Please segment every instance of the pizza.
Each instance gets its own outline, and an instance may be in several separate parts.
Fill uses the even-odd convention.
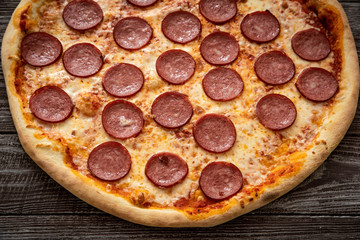
[[[2,63],[12,115],[22,145],[31,158],[55,180],[79,198],[104,211],[132,222],[154,226],[179,227],[215,226],[267,204],[297,186],[322,163],[343,138],[355,114],[359,88],[359,65],[354,42],[346,16],[340,4],[334,0],[259,0],[245,1],[223,0],[126,0],[111,1],[103,0],[22,0],[13,15],[3,40],[2,51]]]

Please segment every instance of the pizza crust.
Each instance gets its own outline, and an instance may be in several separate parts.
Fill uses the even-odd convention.
[[[27,126],[21,110],[20,100],[14,87],[14,71],[20,44],[23,34],[19,28],[19,15],[33,3],[31,0],[22,0],[14,13],[4,36],[2,48],[2,65],[6,82],[8,96],[13,119],[21,142],[25,150],[34,161],[57,182],[81,199],[94,206],[106,212],[132,222],[151,226],[174,227],[207,227],[220,224],[260,207],[274,200],[294,188],[319,167],[339,143],[344,136],[354,117],[356,110],[359,88],[359,67],[356,49],[347,18],[340,4],[335,0],[319,0],[307,1],[308,4],[314,7],[320,12],[325,12],[330,7],[336,9],[340,14],[344,25],[343,48],[346,53],[343,60],[343,70],[341,74],[340,92],[335,97],[339,101],[333,109],[329,118],[324,122],[322,130],[318,139],[319,144],[314,146],[306,152],[307,156],[303,168],[294,176],[286,179],[275,186],[268,187],[260,197],[242,207],[240,203],[231,200],[232,207],[222,214],[216,214],[209,217],[196,220],[188,218],[185,214],[180,211],[168,209],[140,208],[118,196],[102,191],[96,186],[85,180],[83,176],[70,168],[66,167],[63,160],[65,156],[60,152],[51,150],[57,144],[48,140],[39,140],[34,137],[35,131]]]

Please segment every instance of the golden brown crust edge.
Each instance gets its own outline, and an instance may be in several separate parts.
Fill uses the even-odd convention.
[[[2,65],[4,73],[11,112],[21,142],[25,150],[34,161],[57,182],[81,199],[98,208],[109,213],[132,222],[152,226],[175,227],[206,227],[220,224],[260,207],[274,200],[292,189],[301,182],[309,175],[323,162],[342,139],[351,123],[356,111],[359,87],[359,68],[356,50],[354,42],[347,18],[340,4],[335,0],[314,0],[309,3],[319,8],[326,8],[328,4],[334,6],[340,12],[344,26],[344,48],[347,54],[344,60],[340,89],[345,87],[349,89],[338,94],[335,98],[341,100],[333,110],[330,120],[325,121],[322,132],[317,140],[325,140],[327,144],[316,145],[307,152],[308,156],[302,169],[297,175],[283,181],[276,187],[267,189],[263,195],[243,208],[238,203],[222,215],[214,215],[208,218],[199,220],[190,220],[181,211],[161,209],[147,209],[136,207],[120,197],[102,191],[96,187],[83,180],[70,169],[64,165],[63,154],[51,150],[52,142],[44,140],[41,142],[49,147],[38,147],[39,140],[34,138],[32,129],[27,128],[22,115],[20,103],[13,85],[14,79],[11,69],[17,58],[12,57],[17,54],[22,33],[18,27],[16,17],[33,1],[29,0],[22,0],[14,13],[3,39],[2,52]]]
[[[343,58],[343,69],[341,75],[340,92],[335,96],[338,102],[330,114],[331,117],[325,120],[323,124],[321,133],[317,140],[319,142],[324,141],[327,143],[316,145],[307,151],[307,157],[304,166],[297,175],[282,182],[276,187],[267,191],[261,196],[260,201],[256,203],[260,207],[272,201],[286,193],[302,182],[322,164],[341,141],[350,126],[355,115],[358,101],[360,79],[358,58],[355,44],[349,23],[346,15],[340,3],[336,0],[311,0],[307,2],[311,6],[316,8],[319,12],[326,9],[330,6],[335,7],[340,14],[344,27],[343,44],[343,48],[346,54]],[[345,88],[349,90],[341,92],[341,90]]]

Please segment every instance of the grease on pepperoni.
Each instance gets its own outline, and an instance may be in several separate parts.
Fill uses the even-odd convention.
[[[41,67],[49,65],[53,63],[60,58],[63,49],[61,44],[59,40],[55,37],[49,34],[42,32],[35,32],[26,35],[23,39],[21,43],[21,54],[25,61],[32,66]]]
[[[87,30],[95,27],[100,24],[103,19],[103,12],[99,4],[91,0],[74,0],[67,4],[63,11],[63,18],[66,24],[71,28],[78,30]]]
[[[297,80],[296,85],[297,88],[303,96],[310,100],[319,102],[328,100],[334,96],[338,90],[338,83],[334,76],[331,73],[324,69],[311,67],[306,69],[302,71]]]
[[[116,100],[107,104],[104,109],[102,113],[102,123],[105,130],[109,135],[115,138],[121,139],[125,139],[137,136],[142,130],[144,124],[144,120],[142,111],[134,104],[130,102],[123,100]]]
[[[204,91],[208,97],[216,101],[228,101],[234,99],[239,96],[243,89],[244,85],[242,80],[239,74],[235,70],[227,68],[219,67],[209,71],[204,78],[202,84]]]
[[[188,53],[184,51],[175,49],[174,50],[170,50],[163,53],[159,56],[156,62],[156,68],[157,72],[162,79],[171,84],[183,84],[191,78],[195,72],[196,64],[192,56]]]
[[[134,65],[126,63],[120,63],[108,69],[104,75],[102,82],[104,89],[110,94],[116,97],[128,97],[133,95],[137,93],[143,87],[144,81],[144,77],[142,71]]]
[[[242,34],[248,39],[252,41],[260,43],[269,42],[275,39],[279,35],[280,31],[280,26],[279,22],[275,16],[271,12],[267,11],[258,11],[249,14],[245,16],[240,25]]]
[[[200,13],[204,16],[207,20],[216,24],[221,24],[226,22],[230,20],[236,15],[237,11],[237,1],[235,0],[201,0],[199,4]]]
[[[168,128],[177,128],[185,125],[191,118],[193,113],[193,109],[191,104],[187,96],[178,92],[167,92],[162,94],[156,98],[152,105],[151,112],[154,117],[155,121],[162,126]]]
[[[276,94],[269,94],[260,99],[256,106],[256,114],[261,124],[267,128],[273,130],[282,130],[287,128],[291,126],[294,122],[296,118],[297,114],[296,108],[292,101],[284,95]]]
[[[261,55],[256,61],[254,66],[255,72],[259,79],[268,84],[277,85],[284,84],[288,82],[294,77],[295,73],[295,66],[292,60],[284,53],[280,51],[271,51]]]
[[[210,152],[219,153],[225,152],[231,149],[235,143],[236,139],[236,130],[234,125],[230,119],[225,116],[217,114],[208,114],[201,117],[195,124],[193,130],[193,134],[194,138],[199,145],[204,149]]]
[[[162,152],[164,153],[159,153],[152,156],[147,163],[145,167],[145,174],[150,181],[157,186],[161,188],[168,188],[173,186],[181,182],[185,178],[188,173],[188,167],[186,162],[182,158],[175,154],[166,152]]]
[[[331,48],[330,43],[328,39],[325,34],[315,29],[308,29],[296,33],[293,37],[291,41],[293,50],[297,55],[306,60],[311,61],[319,61],[326,58],[329,54],[331,52]]]
[[[95,46],[89,43],[79,43],[72,46],[66,50],[63,56],[63,64],[67,72],[72,75],[78,77],[88,77],[93,75],[100,71],[103,65],[103,58],[101,53],[99,49]]]
[[[201,32],[201,22],[196,16],[189,12],[183,11],[177,11],[171,13],[166,16],[162,22],[162,31],[167,38],[175,43],[179,43],[184,44],[192,41],[199,37]]]
[[[121,144],[116,142],[106,142],[99,145],[93,149],[89,156],[88,161],[88,168],[91,174],[99,179],[106,181],[115,181],[120,179],[126,176],[130,170],[131,166],[131,157],[129,153],[125,147]]]
[[[228,33],[224,32],[214,32],[205,37],[201,43],[200,47],[200,51],[203,58],[209,63],[215,65],[225,65],[231,63],[237,59],[239,52],[239,47],[238,43],[234,37]]]
[[[55,123],[64,121],[71,116],[74,106],[71,99],[67,93],[60,88],[53,86],[47,86],[40,88],[35,91],[30,98],[29,102],[29,106],[32,113],[39,119],[43,121],[51,123]]]
[[[153,31],[151,27],[145,20],[138,17],[128,17],[123,19],[122,19],[115,25],[113,33],[114,39],[117,44],[122,48],[129,50],[136,50],[142,48],[147,45],[150,41],[153,33]]]
[[[234,195],[240,191],[243,185],[243,177],[241,172],[234,164],[226,162],[214,162],[209,164],[202,170],[199,182],[200,187],[203,193],[209,198],[220,201],[229,198]]]

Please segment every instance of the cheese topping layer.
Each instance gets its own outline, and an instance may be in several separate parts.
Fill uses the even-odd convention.
[[[209,163],[215,161],[224,161],[234,163],[241,171],[244,178],[244,187],[234,198],[238,200],[246,200],[254,189],[258,191],[263,186],[274,182],[270,180],[279,169],[291,169],[306,156],[299,154],[297,158],[292,157],[294,153],[303,151],[312,144],[321,128],[322,121],[326,118],[332,100],[324,103],[315,103],[307,100],[297,91],[295,84],[297,77],[302,70],[308,67],[321,67],[336,75],[331,67],[335,60],[333,51],[325,60],[317,62],[308,62],[298,57],[291,48],[291,38],[296,32],[314,27],[320,30],[315,13],[306,13],[298,1],[267,0],[238,1],[238,12],[235,18],[222,25],[215,25],[209,22],[200,14],[197,1],[165,0],[145,9],[135,7],[122,0],[115,1],[97,0],[104,13],[104,20],[97,28],[83,32],[72,30],[62,20],[62,12],[68,1],[45,1],[32,8],[32,13],[28,13],[35,21],[29,25],[28,32],[44,31],[58,38],[62,43],[64,51],[76,43],[87,42],[94,44],[103,54],[104,64],[100,72],[89,78],[79,78],[69,75],[64,68],[61,60],[47,67],[39,68],[25,65],[23,74],[25,78],[20,87],[25,100],[25,114],[31,117],[34,126],[47,134],[47,139],[63,139],[62,143],[70,149],[73,167],[94,183],[99,181],[91,176],[87,168],[87,157],[94,147],[106,141],[118,141],[127,148],[132,158],[132,166],[128,176],[114,183],[102,182],[106,191],[120,194],[139,206],[175,207],[177,201],[184,199],[195,202],[205,200],[199,188],[198,181],[202,169]],[[137,137],[125,140],[112,139],[104,130],[101,121],[102,110],[107,103],[116,99],[104,91],[101,81],[106,70],[119,63],[130,63],[142,70],[145,80],[143,88],[134,96],[125,99],[137,105],[143,112],[145,119],[145,125],[142,131]],[[244,89],[240,96],[228,102],[216,102],[207,97],[202,88],[202,78],[214,67],[205,62],[200,53],[200,44],[203,38],[215,31],[223,31],[232,34],[239,43],[240,54],[236,61],[226,67],[236,70],[240,75],[244,83]],[[217,154],[207,152],[196,144],[192,135],[192,126],[202,116],[208,113],[224,114],[234,123],[237,134],[235,145],[228,152]],[[47,85],[54,85],[60,87],[69,94],[75,106],[72,116],[64,122],[56,124],[49,124],[39,121],[29,112],[28,101],[32,93],[37,89]],[[162,128],[151,117],[151,105],[157,96],[168,91],[176,91],[186,94],[193,106],[194,112],[192,119],[182,128],[171,130]],[[161,189],[153,185],[144,174],[146,163],[150,157],[159,152],[171,152],[177,154],[187,162],[189,169],[188,175],[183,182],[169,189]],[[265,128],[258,120],[255,113],[256,103],[264,96],[271,93],[283,94],[293,101],[297,110],[297,119],[291,127],[283,131],[275,132]],[[285,52],[294,62],[296,69],[295,77],[288,83],[278,86],[266,85],[256,77],[253,66],[257,57],[271,50],[279,50]],[[181,49],[191,54],[196,63],[196,72],[190,80],[182,85],[170,85],[162,80],[156,72],[155,63],[160,54],[171,49]],[[128,51],[120,48],[113,39],[113,29],[118,20],[129,16],[136,16],[145,19],[153,29],[153,37],[148,45],[138,51]],[[180,10],[189,11],[200,19],[202,26],[201,38],[184,45],[173,43],[164,36],[161,30],[161,22],[167,14]],[[269,10],[279,21],[281,28],[280,34],[273,42],[261,44],[252,43],[245,39],[240,30],[240,24],[245,15],[252,12]],[[295,167],[292,171],[300,170]]]

